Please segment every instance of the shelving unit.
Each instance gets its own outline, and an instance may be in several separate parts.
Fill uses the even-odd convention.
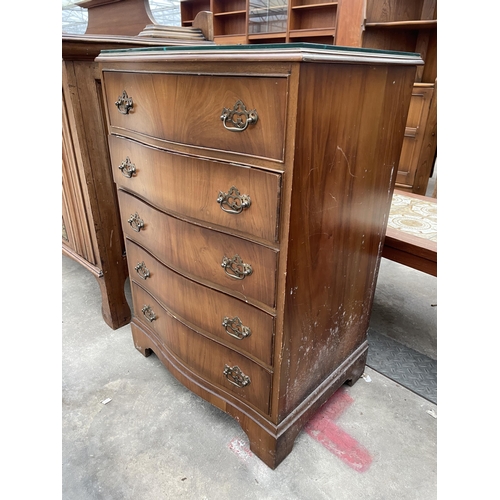
[[[437,144],[436,80],[437,76],[437,0],[202,0],[181,0],[181,19],[184,26],[190,25],[194,15],[201,10],[211,10],[214,14],[214,41],[219,44],[304,42],[420,53],[426,64],[417,68],[410,112],[412,122],[408,124],[397,179],[397,188],[421,195],[425,194],[436,156]]]
[[[289,41],[307,41],[328,44],[334,44],[336,31],[338,2],[311,0],[291,0],[289,8]]]
[[[212,10],[214,18],[214,39],[216,39],[216,43],[246,43],[247,39],[248,19],[247,21],[248,5],[248,0],[212,0]]]
[[[192,26],[193,21],[196,16],[196,14],[202,11],[212,11],[211,0],[182,0],[180,3],[181,18],[181,22],[182,26],[188,27]]]
[[[437,0],[431,0],[357,0],[365,3],[366,13],[360,46],[364,47],[388,50],[394,50],[420,53],[426,64],[417,70],[401,157],[396,180],[396,187],[401,190],[410,191],[416,194],[425,195],[429,179],[436,156],[437,144],[436,130],[437,126],[436,84],[437,76]]]
[[[326,44],[334,44],[337,20],[337,13],[339,2],[327,0],[189,0],[181,0],[181,18],[183,26],[190,26],[197,12],[204,10],[212,10],[214,17],[214,41],[219,44],[250,43],[277,43],[307,41]]]
[[[283,43],[287,41],[288,7],[288,0],[249,0],[248,37],[249,43]]]

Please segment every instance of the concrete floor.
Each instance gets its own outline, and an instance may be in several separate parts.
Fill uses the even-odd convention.
[[[235,420],[188,391],[164,368],[154,354],[146,359],[133,347],[129,325],[113,332],[101,318],[99,289],[94,277],[71,259],[62,256],[62,349],[62,499],[67,500],[159,500],[164,499],[211,500],[313,500],[330,499],[431,500],[437,497],[437,406],[368,367],[363,377],[352,387],[343,386],[320,410],[324,432],[320,434],[313,423],[299,434],[291,453],[273,472],[249,451],[247,438]],[[436,279],[383,259],[378,283],[371,324],[376,330],[436,359],[436,306]]]

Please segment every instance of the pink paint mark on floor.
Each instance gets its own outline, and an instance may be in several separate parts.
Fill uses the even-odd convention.
[[[338,457],[350,467],[359,472],[365,472],[370,466],[372,462],[372,458],[369,452],[351,436],[340,428],[335,422],[342,414],[345,410],[351,406],[354,401],[351,397],[342,387],[329,400],[313,417],[306,425],[304,429],[308,435],[320,443],[329,451]]]
[[[241,459],[247,461],[253,454],[246,442],[238,438],[233,438],[229,444],[229,449],[234,453]]]

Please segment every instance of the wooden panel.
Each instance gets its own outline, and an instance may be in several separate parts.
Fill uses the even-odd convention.
[[[337,6],[325,4],[326,5],[317,4],[312,8],[308,6],[301,6],[301,8],[293,8],[290,12],[290,31],[307,29],[306,30],[326,28],[331,28],[335,29],[337,17]]]
[[[181,276],[163,265],[149,253],[131,241],[127,240],[127,254],[131,279],[137,282],[174,313],[176,317],[195,325],[211,334],[238,351],[246,353],[259,359],[268,365],[272,365],[272,342],[274,330],[274,318],[270,315],[237,299],[189,280]],[[240,339],[235,338],[227,334],[222,322],[225,317],[238,317],[244,325],[251,329],[251,334],[247,337]],[[145,279],[140,276],[135,267],[143,261],[150,274]]]
[[[216,38],[220,35],[241,35],[245,36],[247,31],[246,11],[244,10],[234,13],[214,14],[213,24],[214,26],[214,37]]]
[[[376,22],[404,21],[413,20],[419,20],[421,17],[423,4],[425,0],[414,0],[408,1],[394,0],[372,1],[368,0],[366,10],[366,19],[367,23]]]
[[[382,255],[383,257],[420,271],[437,277],[437,243],[402,232],[392,228],[388,228],[386,234]]]
[[[178,321],[164,310],[157,301],[137,284],[132,282],[132,293],[135,315],[134,321],[138,321],[148,328],[153,330],[168,350],[172,352],[192,370],[207,380],[224,388],[235,394],[242,400],[246,401],[265,413],[269,413],[269,406],[271,379],[269,372],[242,355],[207,338]],[[240,368],[242,372],[250,378],[250,383],[244,387],[238,387],[231,383],[223,374],[226,365],[232,368],[236,366]],[[147,321],[142,311],[144,306],[149,306],[155,314],[156,319],[151,322]]]
[[[418,36],[418,30],[389,30],[385,28],[367,28],[363,36],[363,47],[385,50],[389,50],[409,52],[415,52]]]
[[[363,342],[368,325],[378,269],[378,260],[389,214],[396,167],[400,153],[414,74],[414,70],[402,68],[358,67],[345,65],[323,66],[310,64],[302,68],[299,94],[298,141],[290,220],[290,240],[293,244],[288,251],[285,316],[285,355],[291,358],[286,377],[287,385],[280,387],[288,411],[340,364],[345,357]]]
[[[361,47],[364,27],[365,9],[365,0],[340,0],[337,25],[335,44],[341,46],[348,46]]]
[[[80,6],[88,9],[88,25],[86,30],[86,34],[103,34],[126,35],[138,35],[146,26],[155,22],[150,10],[148,0],[88,0],[84,2],[80,2]]]
[[[404,141],[396,179],[397,186],[406,187],[411,189],[415,181],[415,177],[422,147],[424,134],[425,131],[434,89],[430,88],[424,88],[416,86],[413,91],[409,109]]]
[[[118,193],[123,228],[126,236],[150,251],[167,265],[188,275],[218,285],[244,299],[253,299],[274,308],[275,299],[277,252],[264,246],[198,226],[167,215],[121,190]],[[253,273],[240,280],[228,276],[221,265],[224,257],[232,258],[238,254],[244,262],[251,265]],[[144,222],[144,228],[137,232],[133,230],[127,221],[136,211]]]
[[[135,142],[111,136],[109,140],[115,182],[120,187],[137,194],[162,209],[173,211],[198,220],[223,226],[273,242],[277,241],[278,215],[280,196],[280,176],[260,170],[213,162],[191,157],[177,155],[151,148]],[[250,197],[250,206],[237,214],[227,213],[217,201],[220,192],[227,193],[234,185],[241,195],[245,194]],[[121,173],[119,167],[126,158],[130,159],[136,170],[132,177],[128,178]]]
[[[111,132],[123,135],[130,131],[171,142],[253,155],[282,161],[284,152],[284,136],[286,109],[287,77],[242,77],[221,76],[129,73],[121,72],[103,72],[103,78],[106,83],[106,94]],[[233,109],[240,99],[249,111],[256,110],[258,117],[257,122],[241,132],[233,132],[225,129],[220,117],[224,108]],[[124,91],[133,99],[134,109],[126,115],[120,113],[114,104]]]
[[[221,35],[219,36],[214,36],[214,42],[219,45],[231,45],[246,44],[247,42],[247,36],[245,35]]]
[[[124,292],[124,286],[127,275],[127,268],[124,256],[124,244],[115,189],[110,167],[101,88],[97,66],[93,61],[63,61],[63,76],[62,83],[64,99],[63,115],[63,171],[64,213],[69,242],[63,241],[63,252],[80,263],[95,275],[102,294],[102,312],[104,320],[111,328],[116,329],[130,322],[130,310]]]
[[[84,190],[85,178],[82,166],[81,152],[78,137],[74,131],[76,126],[71,124],[72,116],[71,101],[67,102],[65,92],[63,92],[62,113],[62,198],[65,228],[68,239],[63,239],[63,243],[67,245],[84,259],[93,265],[97,265],[97,245],[92,233],[93,221],[88,198],[88,193]],[[70,63],[70,71],[74,66]],[[69,86],[65,90],[69,93]],[[64,70],[63,75],[68,74]],[[66,78],[62,82],[67,83]]]
[[[197,14],[202,11],[211,11],[211,4],[210,0],[181,0],[180,3],[181,20],[182,26],[191,26]]]

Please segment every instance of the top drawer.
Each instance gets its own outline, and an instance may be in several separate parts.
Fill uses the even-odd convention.
[[[222,76],[187,74],[153,74],[104,71],[103,78],[105,95],[111,132],[126,135],[127,131],[174,143],[198,147],[246,154],[281,161],[284,157],[285,126],[288,82],[286,77],[268,76]],[[120,100],[125,94],[131,101],[131,105],[120,104]]]

